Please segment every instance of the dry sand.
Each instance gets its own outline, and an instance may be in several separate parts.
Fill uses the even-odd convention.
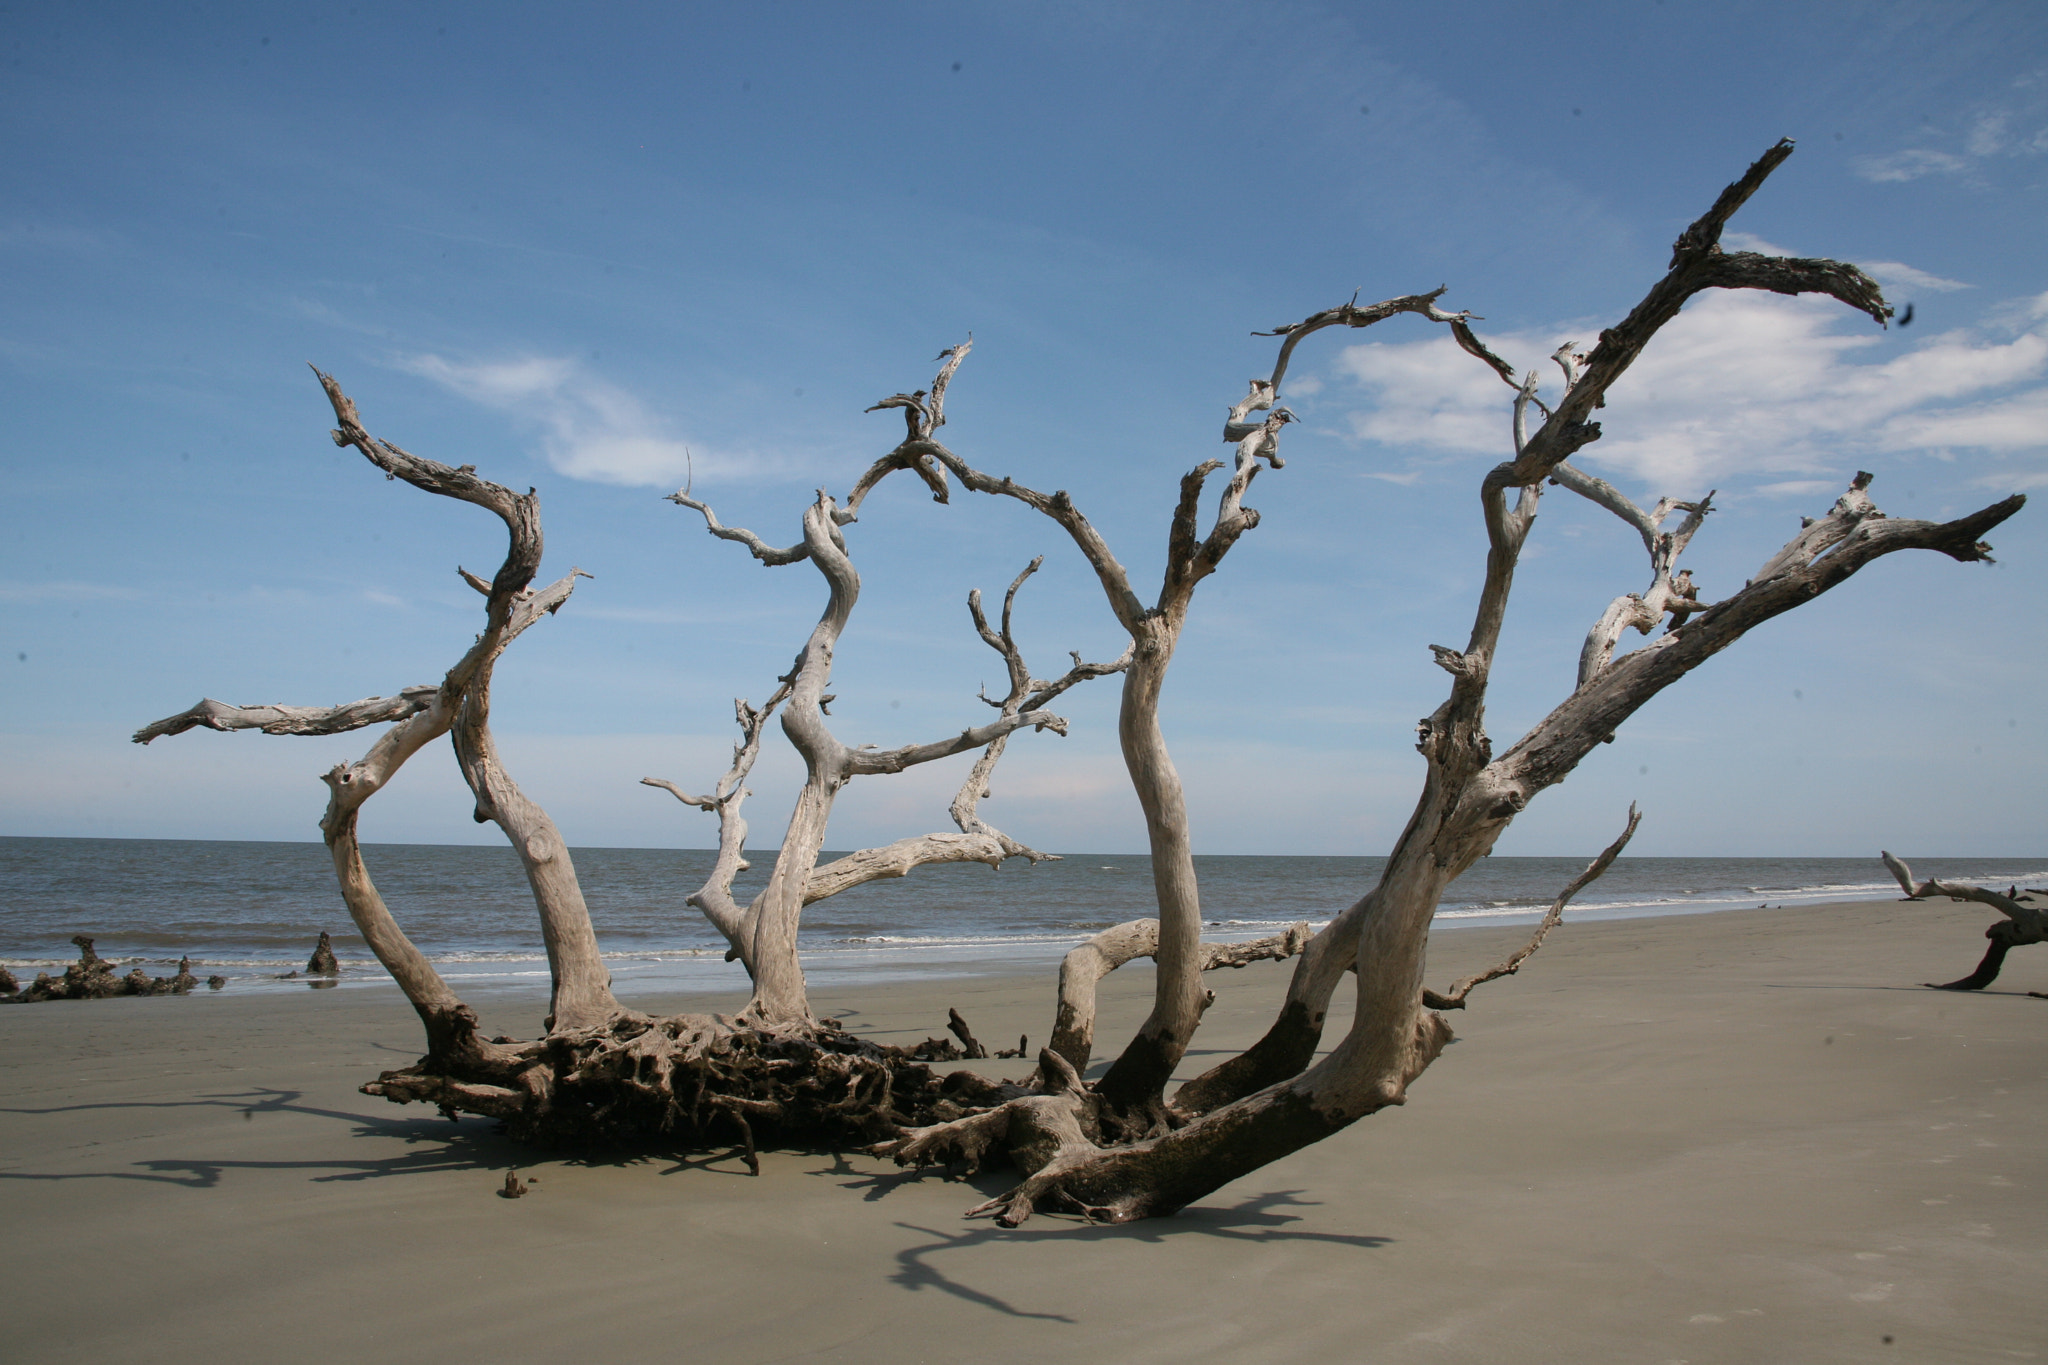
[[[2048,1357],[2048,998],[2048,947],[2016,950],[1994,991],[1958,996],[1913,987],[1972,967],[1990,911],[1947,904],[1862,904],[1566,926],[1520,976],[1481,989],[1457,1024],[1462,1037],[1414,1087],[1409,1103],[1226,1188],[1176,1218],[1105,1229],[1042,1216],[1014,1233],[959,1218],[978,1190],[855,1155],[767,1153],[758,1179],[733,1160],[536,1161],[474,1118],[457,1124],[357,1094],[356,1084],[418,1050],[411,1014],[390,989],[52,1004],[1,1010],[0,1188],[5,1190],[5,1338],[22,1359],[286,1360],[923,1361],[1815,1362],[2028,1360]],[[1051,1012],[1050,977],[819,993],[818,1007],[884,1037],[925,1037],[958,1004],[984,1038],[1042,1037]],[[1285,981],[1282,966],[1226,972],[1201,1045],[1245,1040]],[[1430,975],[1439,984],[1503,951],[1519,934],[1468,929],[1439,935]],[[1150,977],[1129,968],[1111,981],[1102,1037],[1119,1041],[1141,1011]],[[517,1202],[493,1196],[513,1163],[540,1183]],[[538,1010],[528,1001],[485,1022],[523,1033]]]

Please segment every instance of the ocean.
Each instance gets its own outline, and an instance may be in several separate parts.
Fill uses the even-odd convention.
[[[0,837],[0,962],[24,980],[75,959],[72,934],[92,936],[102,957],[164,975],[186,955],[199,976],[225,975],[230,992],[304,990],[307,983],[276,978],[304,964],[321,930],[331,933],[346,987],[391,986],[346,916],[324,846],[314,843]],[[800,948],[812,980],[1052,971],[1068,948],[1107,925],[1152,914],[1148,856],[1088,854],[1040,864],[935,866],[854,889],[807,909]],[[515,855],[505,846],[370,845],[364,851],[371,873],[399,921],[459,992],[546,992],[548,976],[533,904]],[[713,858],[709,850],[586,848],[572,851],[597,932],[623,998],[637,989],[744,990],[744,971],[723,959],[724,943],[683,899],[701,883]],[[1570,907],[1569,922],[1898,896],[1897,884],[1870,858],[1622,858]],[[1209,938],[1256,938],[1300,919],[1320,924],[1373,886],[1385,860],[1375,857],[1198,856]],[[1438,913],[1437,928],[1534,922],[1587,859],[1500,857],[1483,860],[1451,889]],[[2048,884],[2048,856],[1912,859],[1915,874],[2004,886]],[[743,903],[765,881],[774,853],[761,850],[735,890]]]

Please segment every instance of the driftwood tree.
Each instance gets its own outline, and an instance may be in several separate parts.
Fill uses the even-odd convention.
[[[1966,883],[1944,882],[1932,878],[1916,883],[1908,863],[1881,849],[1880,859],[1905,891],[1907,900],[1923,900],[1938,896],[1958,901],[1971,901],[1991,906],[2003,916],[1984,932],[1989,944],[1977,967],[1966,976],[1946,983],[1924,983],[1934,988],[1957,991],[1983,990],[1997,978],[2009,951],[2015,947],[2048,942],[2048,908],[2039,903],[2039,893],[2012,888],[2005,895]]]
[[[1719,240],[1730,218],[1793,151],[1788,140],[1770,149],[1676,240],[1667,273],[1586,353],[1559,348],[1562,396],[1544,404],[1534,368],[1521,376],[1470,332],[1467,315],[1440,312],[1436,293],[1331,309],[1269,333],[1283,337],[1274,369],[1230,412],[1223,435],[1239,452],[1210,537],[1197,541],[1194,515],[1209,462],[1186,476],[1172,526],[1166,582],[1156,606],[1143,606],[1108,548],[1064,493],[1048,496],[982,473],[933,442],[927,451],[971,489],[1021,500],[1061,524],[1097,571],[1114,610],[1139,642],[1125,685],[1124,748],[1152,830],[1160,880],[1161,942],[1191,943],[1199,925],[1192,876],[1172,827],[1179,791],[1144,703],[1169,657],[1192,587],[1256,518],[1240,501],[1261,460],[1277,468],[1283,381],[1295,346],[1325,327],[1367,327],[1405,313],[1448,324],[1459,344],[1512,388],[1512,457],[1485,474],[1478,491],[1490,549],[1472,628],[1464,648],[1430,647],[1452,680],[1447,700],[1417,726],[1424,788],[1378,884],[1316,934],[1304,950],[1277,1020],[1253,1047],[1164,1095],[1168,1057],[1177,1060],[1200,1013],[1188,954],[1161,957],[1154,1011],[1139,1039],[1097,1087],[1084,1086],[1064,1067],[1049,1068],[1045,1093],[907,1135],[878,1149],[905,1162],[969,1160],[1006,1150],[1026,1179],[975,1210],[1015,1225],[1044,1202],[1116,1221],[1168,1212],[1404,1097],[1452,1035],[1437,1005],[1465,1003],[1461,989],[1430,1001],[1422,984],[1429,925],[1445,889],[1478,859],[1536,794],[1557,783],[1645,703],[1755,627],[1835,587],[1876,558],[1903,549],[1933,549],[1965,562],[1989,557],[1981,536],[2024,504],[2019,494],[1947,524],[1887,518],[1870,500],[1862,473],[1825,516],[1811,521],[1739,591],[1708,606],[1673,565],[1710,510],[1711,496],[1644,507],[1567,461],[1602,433],[1590,416],[1647,345],[1695,293],[1720,287],[1828,295],[1884,323],[1892,311],[1869,276],[1842,262],[1723,251]],[[1534,728],[1497,756],[1483,726],[1485,701],[1518,561],[1549,482],[1606,506],[1642,537],[1651,562],[1648,588],[1618,598],[1588,632],[1576,687]],[[1348,970],[1356,975],[1354,1024],[1325,1059],[1314,1061],[1328,1002]],[[1612,651],[1629,625],[1648,633],[1668,614],[1666,633],[1616,660]],[[1131,1116],[1148,1108],[1162,1120],[1144,1136],[1130,1141]],[[1667,532],[1664,521],[1682,508],[1686,519]]]
[[[397,721],[364,763],[336,770],[327,827],[352,914],[428,1024],[428,1055],[365,1086],[370,1093],[501,1118],[516,1135],[584,1142],[611,1135],[697,1145],[724,1134],[811,1143],[857,1135],[902,1163],[1009,1161],[1022,1180],[974,1211],[1013,1225],[1043,1206],[1115,1221],[1170,1213],[1232,1180],[1398,1102],[1452,1036],[1443,1011],[1465,1007],[1476,984],[1519,969],[1575,893],[1619,854],[1636,822],[1559,898],[1529,946],[1493,970],[1434,994],[1423,983],[1428,929],[1442,895],[1524,808],[1655,696],[1758,625],[1807,602],[1891,551],[1929,548],[1966,562],[1989,557],[1980,537],[2023,505],[2018,495],[1946,524],[1887,518],[1869,500],[1867,473],[1734,593],[1708,604],[1677,562],[1712,510],[1712,494],[1645,507],[1568,461],[1601,433],[1591,415],[1644,348],[1696,292],[1724,287],[1829,295],[1883,323],[1891,311],[1873,280],[1845,263],[1724,251],[1718,242],[1729,219],[1792,150],[1776,145],[1677,239],[1667,274],[1585,353],[1560,347],[1561,394],[1546,403],[1534,368],[1523,374],[1477,339],[1467,313],[1439,309],[1441,291],[1330,309],[1264,334],[1281,338],[1273,369],[1229,409],[1222,435],[1235,454],[1204,530],[1205,487],[1224,462],[1207,460],[1184,476],[1166,528],[1166,574],[1149,601],[1071,497],[982,472],[939,440],[945,392],[968,348],[951,349],[932,388],[884,400],[907,418],[906,438],[868,469],[842,503],[822,493],[804,513],[802,540],[784,550],[722,523],[686,491],[675,498],[768,565],[810,562],[826,580],[829,604],[791,672],[761,708],[741,702],[733,767],[703,799],[654,781],[720,818],[720,850],[712,878],[692,897],[754,979],[740,1015],[648,1018],[612,1001],[560,839],[509,785],[488,746],[488,668],[512,637],[566,597],[574,578],[532,593],[540,536],[533,502],[371,439],[329,381],[343,441],[398,478],[490,507],[513,529],[513,551],[487,593],[487,632],[440,685],[321,712],[201,705],[136,737],[203,725],[305,733]],[[1478,488],[1490,550],[1465,646],[1430,646],[1451,680],[1447,699],[1417,727],[1423,790],[1379,882],[1312,936],[1305,927],[1248,950],[1205,944],[1183,791],[1158,718],[1160,693],[1198,586],[1259,519],[1244,499],[1261,468],[1281,469],[1282,387],[1297,346],[1326,328],[1373,326],[1406,314],[1440,325],[1509,387],[1507,457]],[[980,821],[974,803],[1007,734],[1057,723],[1041,708],[1084,675],[1123,673],[1118,736],[1151,844],[1158,916],[1106,931],[1067,956],[1051,1043],[1022,1083],[937,1075],[904,1051],[855,1040],[810,1014],[794,946],[802,905],[834,887],[936,861],[1033,855]],[[859,592],[844,533],[869,490],[895,470],[912,470],[945,502],[951,485],[1018,502],[1055,522],[1089,563],[1132,649],[1113,665],[1082,664],[1051,684],[1030,678],[1008,629],[1013,583],[998,631],[972,606],[978,633],[1005,656],[1011,684],[994,721],[932,744],[887,751],[847,748],[825,724],[830,657]],[[548,936],[556,996],[544,1039],[482,1042],[468,1013],[392,924],[353,847],[354,810],[412,751],[451,726],[482,815],[500,819],[527,864]],[[1605,506],[1642,539],[1650,564],[1646,588],[1617,597],[1588,631],[1575,686],[1535,728],[1496,755],[1483,714],[1516,567],[1547,485]],[[976,748],[984,750],[953,808],[959,834],[927,836],[817,867],[832,802],[845,781]],[[1251,954],[1288,957],[1300,951],[1280,1013],[1254,1046],[1169,1092],[1209,998],[1201,973]],[[743,784],[776,708],[808,774],[766,890],[742,908],[730,891],[744,858]],[[1154,1002],[1145,1023],[1096,1082],[1081,1079],[1093,1050],[1093,991],[1101,974],[1141,955],[1157,962]],[[1351,1030],[1318,1062],[1325,1011],[1347,973],[1356,976]],[[1625,631],[1656,637],[1616,658]]]
[[[734,705],[741,732],[731,767],[707,797],[693,797],[672,782],[649,777],[641,780],[720,817],[720,844],[711,875],[689,899],[724,937],[753,980],[753,995],[740,1017],[756,1024],[814,1027],[796,947],[803,907],[861,884],[938,863],[982,862],[994,867],[1015,856],[1035,863],[1052,857],[1013,839],[981,818],[978,807],[1011,733],[1026,726],[1066,733],[1066,722],[1042,708],[1081,682],[1120,671],[1128,662],[1086,663],[1076,654],[1067,673],[1050,682],[1033,678],[1013,638],[1012,612],[1017,592],[1043,561],[1034,559],[1012,582],[1003,602],[1000,632],[989,627],[977,588],[968,597],[976,632],[1004,658],[1010,686],[1001,702],[983,697],[1000,712],[996,720],[931,743],[881,750],[868,745],[850,749],[828,727],[830,671],[835,648],[857,601],[860,583],[840,527],[855,520],[861,499],[889,470],[878,465],[839,509],[825,492],[803,515],[804,541],[775,551],[748,530],[724,527],[709,506],[680,492],[671,499],[701,512],[714,535],[745,544],[766,565],[810,562],[829,585],[828,607],[778,688],[760,709],[739,698]],[[949,808],[959,831],[929,834],[850,854],[822,867],[817,866],[835,797],[853,778],[894,773],[980,747],[982,751]],[[745,862],[744,781],[756,761],[766,720],[784,702],[783,730],[806,764],[806,778],[787,824],[767,886],[743,908],[733,900],[732,885]]]

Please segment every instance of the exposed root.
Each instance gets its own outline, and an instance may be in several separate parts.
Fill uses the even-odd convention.
[[[514,1139],[548,1145],[587,1146],[595,1142],[704,1149],[738,1137],[750,1168],[758,1172],[758,1148],[778,1142],[871,1144],[917,1126],[954,1120],[1026,1092],[964,1071],[941,1076],[909,1050],[858,1040],[830,1022],[806,1027],[766,1028],[719,1016],[686,1015],[657,1019],[622,1013],[600,1027],[560,1032],[532,1043],[457,1037],[413,1066],[386,1073],[361,1090],[401,1103],[428,1102],[447,1114],[471,1113],[498,1119]]]
[[[949,1165],[968,1175],[979,1171],[992,1157],[1009,1161],[1029,1178],[1047,1170],[1057,1170],[1100,1153],[1096,1098],[1066,1060],[1048,1047],[1040,1053],[1041,1074],[1051,1081],[1044,1092],[1020,1094],[988,1110],[940,1123],[914,1128],[892,1140],[874,1145],[870,1152],[908,1166]],[[968,1216],[981,1216],[996,1210],[996,1200],[972,1210]],[[1028,1215],[1028,1209],[1006,1226],[1014,1226]]]

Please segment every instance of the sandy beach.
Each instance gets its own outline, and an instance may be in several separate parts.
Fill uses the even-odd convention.
[[[1973,967],[1991,914],[1985,907],[1878,902],[1564,926],[1520,975],[1478,990],[1451,1049],[1414,1087],[1409,1102],[1224,1189],[1176,1218],[1107,1229],[1044,1216],[1013,1232],[959,1217],[1004,1175],[955,1184],[856,1154],[766,1153],[757,1179],[736,1158],[567,1161],[512,1147],[480,1119],[453,1122],[357,1094],[356,1085],[418,1053],[418,1026],[394,989],[60,1003],[1,1010],[0,1182],[6,1193],[8,1339],[40,1359],[440,1360],[466,1358],[743,1362],[1015,1359],[1472,1362],[1999,1361],[2047,1358],[2048,1000],[2048,949],[2017,949],[1993,990],[1970,996],[1916,988]],[[1043,976],[815,992],[816,1007],[875,1037],[906,1042],[939,1032],[957,1005],[984,1039],[1043,1038],[1052,1010],[1051,966]],[[1288,969],[1267,963],[1223,976],[1190,1069],[1262,1027]],[[1460,930],[1437,936],[1430,975],[1439,986],[1520,942],[1523,930]],[[1142,1013],[1150,975],[1131,967],[1106,983],[1102,1037],[1113,1048]],[[530,1035],[537,1002],[486,1001],[486,1027]],[[517,1202],[494,1196],[510,1165],[540,1181]],[[640,1008],[731,1008],[731,998],[629,1000]]]

